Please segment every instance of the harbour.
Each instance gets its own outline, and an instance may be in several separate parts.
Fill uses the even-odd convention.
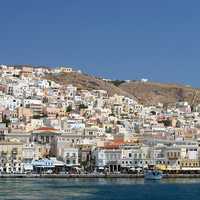
[[[115,179],[143,179],[145,175],[141,174],[2,174],[1,173],[0,178],[22,178],[22,179],[26,178],[30,178],[34,179],[38,178],[61,179],[72,179],[76,178],[85,179],[94,179],[99,178],[110,179],[114,178]],[[183,179],[200,179],[200,174],[163,174],[163,179],[172,179],[176,178]]]
[[[162,198],[164,200],[183,199],[181,200],[190,199],[198,199],[200,194],[199,188],[200,184],[200,179],[181,179],[177,178],[167,179],[163,179],[159,181],[147,181],[143,179],[130,179],[126,178],[122,179],[118,178],[115,179],[111,178],[108,179],[104,178],[90,178],[82,179],[78,178],[68,179],[48,178],[50,179],[40,178],[36,179],[30,178],[7,178],[3,179],[0,179],[0,199],[9,200],[7,199],[24,200],[53,200],[58,199],[67,200],[71,200],[75,199],[80,200],[86,199],[95,200],[105,199],[114,200],[119,200],[123,199],[128,200],[132,199],[141,200],[145,199],[149,200],[153,200]]]
[[[81,1],[64,0],[58,1],[38,0],[0,1],[0,22],[1,26],[0,37],[0,188],[0,200],[188,200],[200,200],[200,81],[199,77],[200,67],[200,42],[199,37],[200,29],[198,25],[200,20],[200,1],[125,1],[121,0]]]

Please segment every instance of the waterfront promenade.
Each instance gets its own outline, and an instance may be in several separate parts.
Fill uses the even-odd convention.
[[[87,178],[131,178],[135,179],[140,178],[144,178],[144,175],[142,174],[2,174],[1,173],[0,178],[84,178],[82,179]],[[165,179],[172,178],[200,178],[200,174],[164,174],[163,178],[167,178]]]

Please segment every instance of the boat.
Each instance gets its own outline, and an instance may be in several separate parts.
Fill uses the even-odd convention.
[[[148,167],[144,172],[144,178],[147,180],[161,180],[163,177],[163,175],[161,171],[157,170],[155,160],[155,156],[154,152],[155,148],[155,139],[153,136],[154,141],[153,142],[153,157],[152,161],[150,165],[148,165]]]
[[[163,175],[160,171],[156,170],[147,170],[144,174],[144,178],[147,180],[161,180],[163,176]]]

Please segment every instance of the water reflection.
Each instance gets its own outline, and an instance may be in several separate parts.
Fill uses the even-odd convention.
[[[178,195],[182,199],[190,198],[194,198],[198,199],[200,195],[200,179],[189,179],[185,178],[177,179],[165,179],[158,181],[144,181],[144,179],[119,179],[115,178],[109,179],[102,179],[104,178],[96,179],[93,178],[89,179],[23,179],[11,179],[0,179],[0,199],[7,200],[7,199],[34,200],[43,200],[68,199],[66,200],[75,199],[93,199],[97,200],[104,199],[115,200],[128,199],[126,200],[136,199],[140,200],[147,199],[158,199],[161,194],[163,196],[161,200],[170,199],[176,199],[174,195]],[[148,195],[148,198],[144,197]]]
[[[200,184],[200,179],[198,178],[191,179],[189,178],[171,178],[173,179],[169,178],[171,179],[163,179],[162,178],[161,183],[169,184],[173,183],[180,184]]]

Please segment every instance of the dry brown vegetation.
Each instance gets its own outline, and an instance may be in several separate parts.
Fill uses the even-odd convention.
[[[181,85],[175,84],[166,84],[162,83],[146,82],[146,83],[138,81],[134,81],[136,82],[125,83],[121,84],[120,87],[122,89],[137,97],[138,100],[145,104],[155,104],[159,102],[166,104],[170,103],[174,103],[178,101],[187,101],[192,104],[196,104],[200,102],[199,93],[198,95],[199,91],[200,90],[189,87]]]
[[[110,96],[111,95],[118,94],[136,98],[140,102],[147,105],[157,104],[159,102],[166,104],[170,103],[174,103],[178,101],[187,101],[192,104],[200,103],[199,89],[195,89],[190,87],[185,86],[176,84],[169,84],[149,82],[134,81],[122,83],[118,87],[111,83],[112,82],[107,82],[103,80],[90,75],[73,72],[74,73],[69,73],[51,74],[45,77],[50,80],[52,80],[63,85],[69,84],[73,84],[75,86],[79,89],[85,89],[90,90],[95,89],[106,90]]]
[[[71,84],[75,86],[79,89],[83,89],[92,90],[92,89],[99,90],[106,90],[110,96],[116,94],[128,96],[133,97],[129,93],[118,87],[109,82],[104,81],[93,76],[90,76],[86,74],[82,74],[74,72],[72,73],[66,73],[54,74],[50,74],[46,76],[47,79],[52,80],[63,85]]]

